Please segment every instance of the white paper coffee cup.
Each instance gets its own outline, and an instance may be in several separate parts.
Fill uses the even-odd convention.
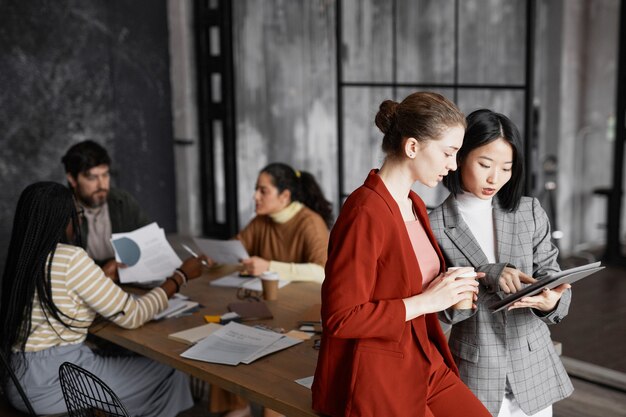
[[[473,304],[473,298],[474,292],[469,291],[464,294],[468,296],[451,307],[454,309],[471,309]],[[472,270],[461,274],[456,279],[476,279],[477,274],[473,267]],[[466,267],[450,267],[447,271],[451,271],[463,268],[468,268]]]

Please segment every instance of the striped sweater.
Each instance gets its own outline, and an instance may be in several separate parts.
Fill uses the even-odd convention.
[[[31,330],[26,343],[25,351],[38,351],[57,346],[81,343],[86,339],[88,328],[98,314],[125,328],[132,329],[140,326],[151,319],[154,315],[167,307],[168,303],[165,291],[159,287],[138,298],[124,291],[106,276],[82,248],[64,244],[58,244],[52,262],[51,284],[53,300],[56,305],[68,318],[61,316],[64,321],[73,327],[68,328],[45,312],[41,307],[37,294],[35,294],[31,318]]]

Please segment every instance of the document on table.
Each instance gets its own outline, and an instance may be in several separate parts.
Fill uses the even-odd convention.
[[[164,230],[155,222],[134,231],[126,233],[113,233],[111,239],[117,262],[124,263],[127,267],[118,269],[121,283],[137,282],[141,283],[162,281],[172,274],[174,270],[183,263],[166,239]]]
[[[239,264],[242,259],[246,259],[250,257],[240,240],[222,240],[208,239],[194,238],[194,242],[203,253],[219,264]]]
[[[174,340],[191,345],[196,343],[218,330],[223,326],[214,322],[206,324],[188,329],[174,333],[168,335],[168,338]]]
[[[189,300],[186,296],[177,293],[168,300],[168,307],[164,310],[154,315],[153,320],[159,320],[163,318],[170,318],[176,316],[185,312],[193,309],[199,306],[199,303],[194,301]]]
[[[242,363],[249,364],[258,359],[269,354],[288,348],[297,344],[302,343],[303,340],[294,338],[287,336],[283,336],[275,342],[270,345],[265,347],[259,351],[251,355],[244,360],[242,360]]]
[[[238,273],[232,273],[234,274],[227,275],[221,278],[211,281],[210,285],[214,286],[223,287],[229,287],[238,288],[242,287],[250,290],[257,291],[262,291],[262,284],[260,278],[240,277]],[[279,280],[279,289],[289,284],[289,281],[283,280]]]
[[[309,389],[311,389],[312,385],[314,381],[314,376],[308,376],[310,377],[306,377],[295,380],[295,382]]]
[[[268,354],[278,351],[302,342],[301,340],[293,339],[281,334],[244,325],[235,322],[231,322],[214,332],[181,354],[185,358],[220,364],[235,365],[242,363],[248,364],[257,359]]]

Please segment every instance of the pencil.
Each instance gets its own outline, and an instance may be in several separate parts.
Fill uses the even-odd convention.
[[[190,247],[183,243],[181,243],[181,246],[189,253],[194,257],[196,258],[200,258],[199,257]],[[203,259],[200,260],[200,261],[205,267],[210,268],[209,264]]]

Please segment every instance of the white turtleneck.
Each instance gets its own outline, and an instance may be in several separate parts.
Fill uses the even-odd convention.
[[[477,197],[471,193],[464,192],[456,195],[456,198],[461,216],[469,228],[480,247],[490,263],[496,263],[496,243],[493,214],[492,199],[484,200]]]

